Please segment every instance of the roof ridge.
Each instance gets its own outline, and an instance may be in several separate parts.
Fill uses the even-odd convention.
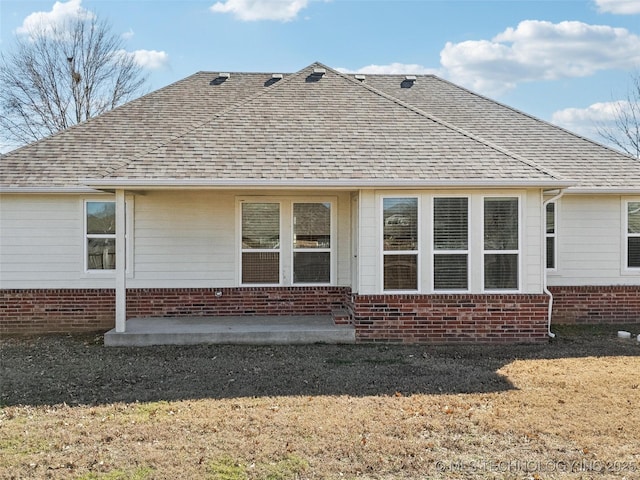
[[[355,84],[359,85],[380,96],[429,119],[441,125],[465,136],[469,138],[525,164],[545,174],[557,179],[564,179],[563,176],[552,170],[542,166],[535,162],[483,138],[451,123],[444,120],[392,95],[349,76],[350,75],[338,71],[329,67],[326,67],[334,73]],[[434,75],[431,75],[433,78],[440,78]]]
[[[214,114],[206,121],[190,126],[180,133],[173,136],[166,141],[157,143],[156,145],[137,154],[131,158],[123,161],[118,165],[114,167],[109,167],[98,173],[97,177],[104,178],[133,163],[138,159],[183,137],[190,133],[199,129],[227,113],[266,94],[281,84],[288,83],[293,78],[298,76],[304,71],[319,63],[315,62],[310,65],[294,73],[285,75],[282,79],[268,86],[254,94],[239,100]]]

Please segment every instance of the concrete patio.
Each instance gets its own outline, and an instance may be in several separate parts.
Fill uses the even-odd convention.
[[[316,316],[238,316],[210,317],[134,318],[126,321],[126,332],[116,332],[114,328],[104,335],[104,346],[142,346],[165,345],[220,344],[246,344],[259,345],[327,343],[332,344],[342,344],[355,343],[355,329],[350,325],[336,325],[331,315],[320,315]]]

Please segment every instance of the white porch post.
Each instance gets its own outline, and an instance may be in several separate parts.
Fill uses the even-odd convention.
[[[125,192],[121,188],[115,191],[116,197],[116,264],[115,295],[116,301],[115,324],[116,332],[126,332],[126,256],[125,233],[126,224],[125,219]]]

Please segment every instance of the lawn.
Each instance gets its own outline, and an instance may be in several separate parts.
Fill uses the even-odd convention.
[[[129,479],[462,478],[552,479],[557,478],[640,478],[640,342],[616,338],[619,327],[640,334],[640,326],[627,326],[557,328],[558,338],[548,344],[500,346],[353,345],[349,346],[208,346],[125,348],[104,348],[100,336],[13,337],[0,339],[0,478]]]

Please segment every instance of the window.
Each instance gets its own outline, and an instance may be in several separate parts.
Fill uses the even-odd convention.
[[[85,206],[86,270],[114,270],[116,266],[116,233],[115,202],[111,201],[86,201]]]
[[[333,233],[335,200],[331,197],[316,197],[318,201],[298,201],[292,197],[244,197],[239,204],[242,243],[240,265],[242,284],[284,285],[306,285],[331,284],[335,267]]]
[[[551,202],[546,205],[546,229],[545,233],[546,243],[546,269],[556,269],[556,263],[556,210],[554,202]]]
[[[517,290],[519,285],[519,202],[517,197],[485,197],[484,202],[484,236],[483,243],[484,265],[484,290]]]
[[[383,290],[418,290],[418,198],[383,198]]]
[[[433,205],[433,273],[435,290],[468,290],[468,231],[469,227],[468,208],[468,198],[445,198],[435,197]]]
[[[280,203],[242,203],[242,255],[241,266],[242,284],[280,284]]]
[[[627,268],[640,268],[640,201],[629,201],[627,204],[627,228],[626,230]]]
[[[293,203],[293,283],[329,283],[331,278],[331,203]]]

